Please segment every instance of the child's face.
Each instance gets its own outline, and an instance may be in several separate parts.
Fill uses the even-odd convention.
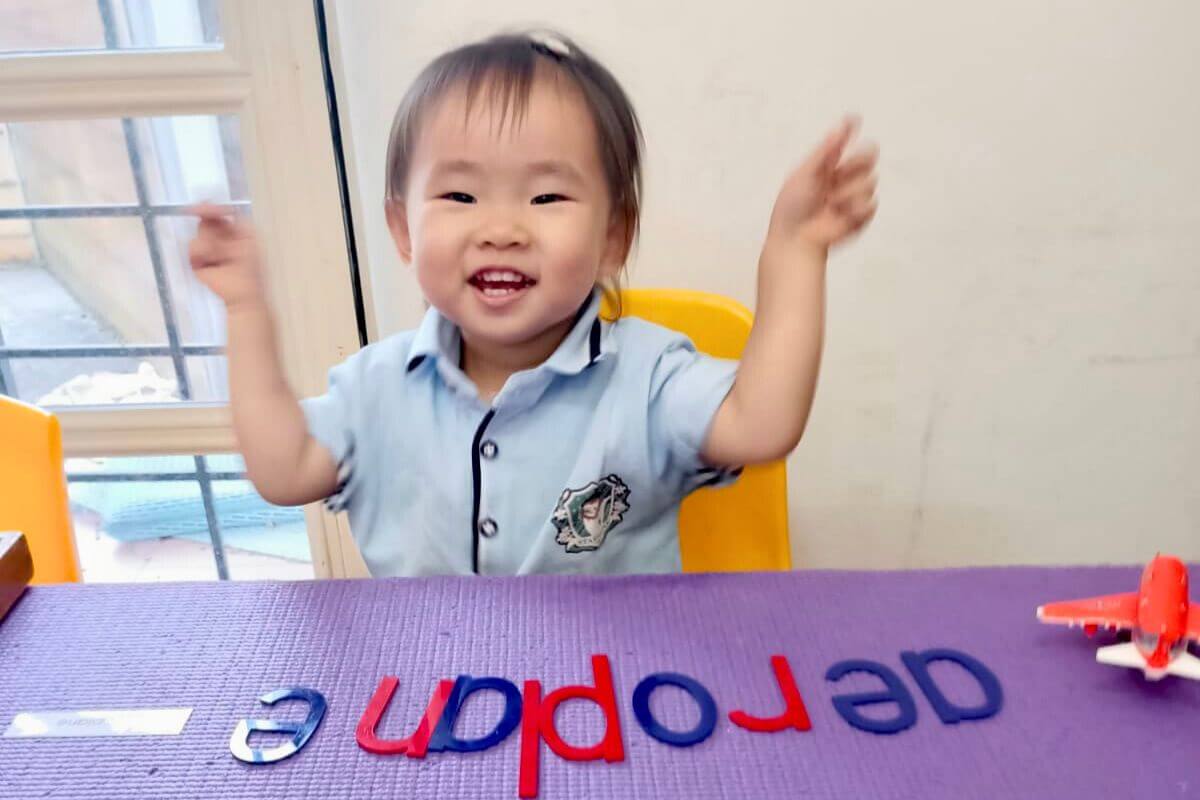
[[[598,150],[596,128],[578,91],[543,74],[534,79],[524,118],[514,125],[511,114],[501,126],[499,108],[492,106],[483,87],[467,118],[465,91],[452,89],[427,115],[412,158],[404,203],[389,210],[389,223],[401,256],[416,267],[418,281],[427,300],[462,329],[466,341],[513,345],[531,342],[556,327],[567,325],[598,280],[615,276],[623,256],[620,230],[613,222],[610,199]]]

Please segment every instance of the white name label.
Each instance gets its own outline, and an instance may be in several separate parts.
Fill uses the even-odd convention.
[[[30,712],[17,714],[3,734],[3,738],[45,738],[139,736],[169,736],[181,733],[192,712],[193,708],[166,708],[162,709],[130,709]]]

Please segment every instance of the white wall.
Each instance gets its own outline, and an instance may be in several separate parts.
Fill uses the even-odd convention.
[[[1200,559],[1200,113],[1200,4],[1193,0],[1009,0],[1005,3],[770,0],[750,3],[521,0],[489,5],[470,0],[347,0],[332,4],[340,43],[341,99],[350,137],[357,220],[371,275],[375,321],[384,333],[414,324],[422,308],[416,287],[390,249],[381,211],[384,153],[391,114],[408,81],[436,52],[506,27],[545,23],[565,29],[611,68],[633,96],[648,138],[648,199],[632,283],[700,288],[727,294],[752,306],[756,257],[775,190],[784,172],[844,110],[858,110],[883,149],[880,216],[864,240],[838,253],[831,265],[826,358],[810,429],[790,462],[792,536],[799,566],[888,567],[972,564],[1135,562],[1161,550]]]

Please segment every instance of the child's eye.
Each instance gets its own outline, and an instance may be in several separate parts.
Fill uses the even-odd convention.
[[[470,204],[475,202],[475,198],[471,195],[461,192],[448,192],[439,196],[439,199],[445,199],[453,202]]]
[[[532,204],[537,205],[559,202],[567,200],[567,198],[560,194],[548,193],[550,194],[542,194],[537,196],[532,199]]]

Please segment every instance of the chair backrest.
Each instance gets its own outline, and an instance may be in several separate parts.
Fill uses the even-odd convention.
[[[747,468],[734,486],[698,490],[683,502],[680,514],[680,544],[684,572],[790,570],[791,562],[788,528],[786,470],[783,460]],[[638,317],[687,335],[701,352],[720,358],[740,358],[753,324],[753,314],[741,304],[722,296],[696,291],[665,289],[632,289],[621,292],[622,315]],[[607,317],[611,318],[611,307],[606,303]]]
[[[79,577],[64,471],[60,426],[56,416],[34,406],[0,395],[0,529],[24,532],[31,552],[34,567],[33,584],[76,582]]]

